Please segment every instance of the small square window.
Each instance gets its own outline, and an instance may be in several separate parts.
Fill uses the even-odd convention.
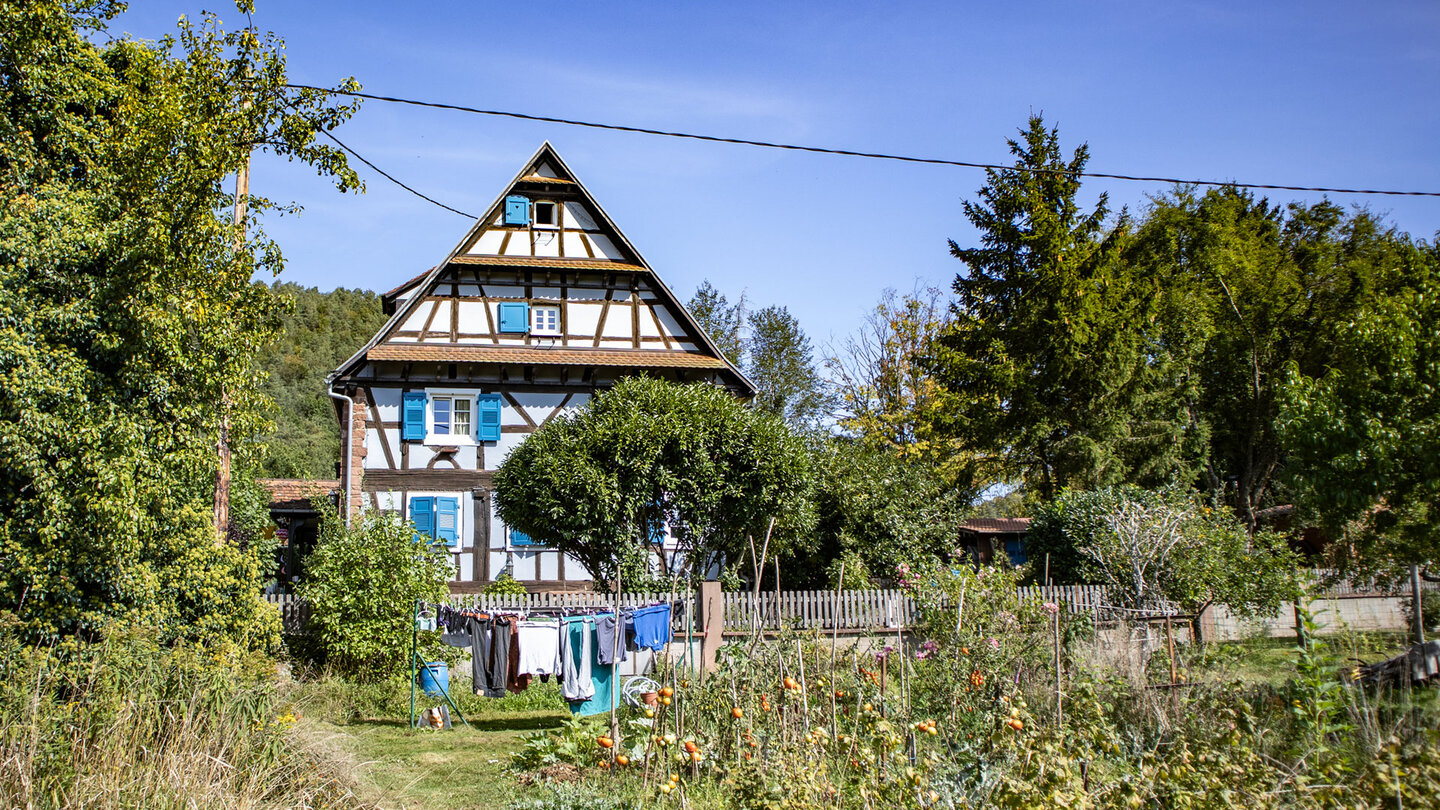
[[[533,224],[538,227],[554,227],[558,224],[557,217],[556,204],[552,202],[535,202],[533,205]]]
[[[558,306],[533,306],[532,311],[532,334],[541,335],[560,335],[560,310]]]

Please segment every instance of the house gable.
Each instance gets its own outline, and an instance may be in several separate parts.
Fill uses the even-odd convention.
[[[753,386],[723,355],[547,142],[534,154],[442,263],[385,294],[384,306],[393,316],[374,338],[333,375],[336,380],[369,378],[365,366],[382,362],[437,363],[473,363],[606,369],[672,370],[677,379],[714,381],[745,397],[753,394]]]

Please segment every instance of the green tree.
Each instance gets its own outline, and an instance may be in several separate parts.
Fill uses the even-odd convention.
[[[342,189],[357,185],[340,152],[314,143],[316,129],[337,126],[353,109],[329,106],[323,94],[288,90],[280,42],[248,31],[225,33],[211,16],[197,26],[182,20],[178,37],[151,44],[105,37],[118,3],[0,2],[0,324],[0,608],[17,614],[26,638],[94,637],[110,617],[159,627],[163,637],[262,644],[274,635],[257,591],[263,564],[255,544],[231,543],[217,548],[211,518],[219,428],[227,421],[240,468],[249,464],[247,439],[263,421],[256,355],[275,332],[279,306],[268,288],[251,277],[280,270],[279,249],[259,232],[255,217],[277,206],[260,197],[248,198],[247,236],[240,238],[223,181],[244,163],[253,144],[335,175]]]
[[[410,663],[414,603],[418,600],[433,603],[447,598],[447,583],[452,574],[450,558],[444,548],[435,548],[418,540],[414,525],[378,511],[365,511],[351,528],[326,504],[320,505],[325,511],[318,543],[304,563],[309,574],[299,591],[311,608],[310,633],[324,653],[326,664],[339,674],[363,681],[377,681],[406,673]],[[429,660],[440,648],[433,632],[424,636],[425,648],[420,651]]]
[[[1305,513],[1342,541],[1330,546],[1331,562],[1342,571],[1395,579],[1411,564],[1432,565],[1440,561],[1440,386],[1440,245],[1411,244],[1396,236],[1401,264],[1384,294],[1373,296],[1337,333],[1327,370],[1307,372],[1297,361],[1290,362],[1280,397],[1279,433],[1292,457],[1292,486]]]
[[[779,417],[797,429],[814,430],[828,413],[830,403],[825,382],[817,371],[811,344],[796,318],[783,306],[771,306],[748,314],[747,319],[750,331],[747,343],[745,371],[757,387],[755,406]]]
[[[619,565],[631,584],[648,571],[653,539],[668,525],[682,547],[684,560],[661,559],[665,574],[686,572],[694,562],[700,572],[706,562],[719,557],[734,564],[750,553],[750,539],[759,543],[775,519],[771,551],[782,554],[811,524],[809,493],[813,485],[813,465],[804,442],[778,418],[746,407],[719,388],[704,384],[681,385],[651,378],[626,378],[592,400],[581,412],[552,420],[509,454],[494,476],[498,513],[507,524],[578,559],[597,580],[613,582]]]
[[[861,325],[824,363],[836,393],[839,428],[867,445],[892,449],[904,457],[943,462],[957,454],[950,441],[935,431],[951,402],[926,361],[935,356],[937,340],[951,322],[943,291],[932,287],[901,296],[888,289]]]
[[[746,312],[744,295],[734,304],[729,303],[728,299],[706,279],[701,284],[685,307],[716,344],[728,361],[738,366],[744,362],[745,348],[743,330]]]
[[[1281,208],[1240,189],[1222,188],[1197,196],[1184,188],[1154,201],[1125,254],[1136,275],[1152,280],[1155,317],[1142,323],[1151,355],[1172,369],[1175,388],[1191,426],[1189,436],[1199,444],[1197,482],[1218,501],[1226,502],[1252,527],[1256,510],[1288,497],[1276,488],[1288,479],[1298,481],[1313,471],[1292,467],[1278,427],[1279,398],[1289,367],[1304,376],[1319,377],[1335,362],[1337,334],[1384,291],[1405,287],[1397,274],[1412,250],[1365,211],[1347,214],[1331,202]]]
[[[1048,555],[1051,580],[1058,583],[1090,582],[1106,585],[1110,600],[1123,607],[1153,609],[1166,599],[1192,610],[1208,602],[1218,602],[1241,614],[1274,614],[1281,602],[1295,596],[1297,559],[1280,534],[1266,531],[1250,535],[1229,511],[1198,504],[1194,492],[1178,489],[1155,491],[1127,485],[1088,491],[1068,491],[1037,511],[1026,539],[1027,553],[1038,564]]]
[[[1068,161],[1062,155],[1057,132],[1035,115],[1010,147],[1017,160],[1015,169],[991,170],[976,202],[964,202],[965,215],[980,233],[980,246],[965,249],[952,241],[951,252],[967,266],[954,282],[953,322],[940,338],[932,366],[954,402],[940,417],[940,429],[970,456],[960,463],[973,485],[985,479],[1022,482],[1027,492],[1047,500],[1067,486],[1093,486],[1131,480],[1162,481],[1176,471],[1153,467],[1148,449],[1179,443],[1185,425],[1153,417],[1166,411],[1148,402],[1153,387],[1145,372],[1147,355],[1140,335],[1124,326],[1144,317],[1145,298],[1133,294],[1133,280],[1116,259],[1128,228],[1123,212],[1118,227],[1107,228],[1108,205],[1104,194],[1088,212],[1079,206],[1080,175],[1089,159],[1088,147],[1080,146]]]
[[[276,283],[272,290],[291,304],[280,317],[281,332],[278,340],[262,352],[258,362],[265,375],[264,392],[276,405],[273,428],[257,439],[264,445],[263,472],[268,477],[321,479],[335,477],[335,462],[340,456],[340,433],[332,401],[326,394],[325,376],[365,342],[386,322],[379,296],[370,291],[341,289],[325,292],[288,283]]]
[[[952,487],[931,466],[919,461],[903,459],[895,451],[846,440],[830,441],[816,452],[820,476],[814,496],[816,521],[811,539],[795,547],[786,566],[787,587],[828,587],[839,575],[837,560],[848,559],[846,580],[856,571],[855,560],[863,564],[863,570],[877,577],[892,577],[901,563],[913,566],[922,561],[945,558],[954,549],[958,528],[964,517],[969,499]]]

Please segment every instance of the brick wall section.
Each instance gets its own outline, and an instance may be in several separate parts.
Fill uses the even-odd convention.
[[[364,466],[366,455],[366,429],[368,409],[368,400],[364,390],[358,388],[353,394],[354,405],[351,418],[350,445],[351,454],[349,476],[347,481],[350,499],[350,514],[357,517],[364,506],[363,489]]]

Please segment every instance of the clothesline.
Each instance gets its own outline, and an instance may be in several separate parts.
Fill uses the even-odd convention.
[[[433,615],[443,643],[471,650],[472,687],[477,695],[500,697],[525,690],[536,676],[545,682],[553,675],[560,679],[562,696],[570,702],[572,713],[583,715],[609,711],[615,700],[616,664],[627,659],[628,653],[645,649],[659,651],[672,641],[671,611],[678,602],[660,602],[647,605],[621,608],[618,620],[614,608],[483,609],[475,607],[457,607],[448,603],[420,603],[421,612]]]

